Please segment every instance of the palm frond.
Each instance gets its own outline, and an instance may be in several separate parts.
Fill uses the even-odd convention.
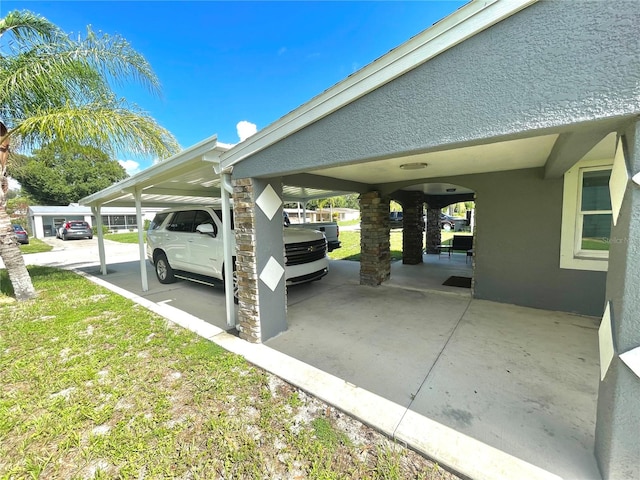
[[[13,57],[0,59],[0,105],[6,112],[2,118],[23,118],[29,115],[31,106],[41,107],[43,105],[61,105],[70,99],[77,103],[85,102],[106,94],[110,89],[101,75],[85,63],[76,61],[69,56],[59,56],[53,52],[34,50]]]
[[[84,40],[77,42],[67,53],[76,55],[98,71],[102,72],[115,82],[120,83],[129,78],[143,85],[154,93],[160,93],[160,83],[147,60],[139,53],[133,49],[128,41],[119,35],[113,36],[107,34],[97,35],[87,26],[87,36]]]
[[[19,136],[25,147],[34,147],[57,140],[92,146],[108,153],[123,152],[153,156],[162,159],[178,152],[180,148],[173,136],[146,113],[133,110],[124,104],[114,104],[112,99],[104,102],[78,106],[68,105],[62,108],[43,110],[36,115],[32,115],[15,128],[14,135]]]
[[[0,39],[7,34],[11,33],[16,42],[15,46],[23,46],[32,42],[45,42],[62,41],[65,37],[61,29],[43,17],[28,11],[23,11],[15,10],[6,14],[6,17],[0,19]],[[8,46],[12,44],[7,42]]]

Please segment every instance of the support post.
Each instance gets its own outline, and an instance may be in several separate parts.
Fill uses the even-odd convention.
[[[234,193],[231,183],[230,173],[221,173],[221,179],[222,212],[223,234],[223,260],[225,267],[225,275],[224,279],[226,320],[227,326],[232,328],[236,326],[237,315],[234,300],[234,277],[235,273],[229,274],[227,273],[235,271],[233,255],[233,244],[232,237],[235,233],[231,228],[231,213],[230,194]]]
[[[142,193],[140,188],[137,186],[134,192],[136,213],[136,220],[138,228],[139,263],[140,267],[142,291],[145,292],[149,290],[146,263],[146,258],[144,234],[144,225],[142,217],[141,200]]]
[[[360,272],[360,284],[376,286],[390,278],[391,259],[390,252],[390,242],[389,199],[381,196],[379,192],[373,191],[360,195],[361,223],[361,249]]]
[[[106,258],[104,243],[103,225],[102,221],[101,212],[101,205],[97,206],[92,206],[91,210],[96,219],[96,226],[98,238],[98,247],[100,263],[100,270],[102,275],[107,275]]]

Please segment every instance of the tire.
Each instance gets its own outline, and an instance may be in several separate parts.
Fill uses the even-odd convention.
[[[238,277],[237,272],[235,268],[235,264],[234,262],[233,279],[233,288],[234,300],[234,304],[238,305],[239,303],[239,294]]]
[[[239,294],[238,278],[236,270],[236,260],[237,259],[233,258],[233,292],[234,304],[238,305],[239,303],[239,299],[238,292]],[[225,276],[225,272],[223,268],[223,283]]]
[[[447,223],[446,223],[443,225],[443,229],[446,231],[451,231],[452,229],[452,228],[451,224]]]
[[[170,265],[165,254],[160,252],[157,257],[155,263],[155,269],[158,280],[161,284],[169,284],[175,282],[175,276],[173,270]]]

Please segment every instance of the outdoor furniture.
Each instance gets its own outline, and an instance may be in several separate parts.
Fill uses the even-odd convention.
[[[447,251],[449,258],[452,252],[461,251],[466,253],[467,259],[473,255],[473,236],[465,235],[454,235],[453,239],[450,245],[443,244],[438,247],[440,256],[443,251]]]
[[[452,246],[447,244],[443,244],[438,246],[438,252],[439,256],[441,255],[443,251],[448,252],[448,255],[451,256],[451,248]]]

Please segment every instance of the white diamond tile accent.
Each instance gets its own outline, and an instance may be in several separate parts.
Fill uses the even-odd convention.
[[[638,378],[640,378],[640,347],[637,347],[620,355],[620,359],[633,371]]]
[[[259,277],[273,292],[277,288],[278,284],[284,273],[284,269],[274,257],[270,257],[269,261],[267,263],[261,273]]]
[[[267,185],[267,186],[257,199],[256,203],[269,219],[272,220],[279,207],[283,204],[280,198],[271,185]]]
[[[621,140],[619,140],[614,159],[614,162],[611,175],[610,177],[609,186],[613,217],[613,222],[616,226],[624,195],[629,178]]]
[[[610,302],[608,302],[598,331],[600,359],[601,379],[602,381],[604,379],[614,356],[614,347],[613,342],[610,309]]]

